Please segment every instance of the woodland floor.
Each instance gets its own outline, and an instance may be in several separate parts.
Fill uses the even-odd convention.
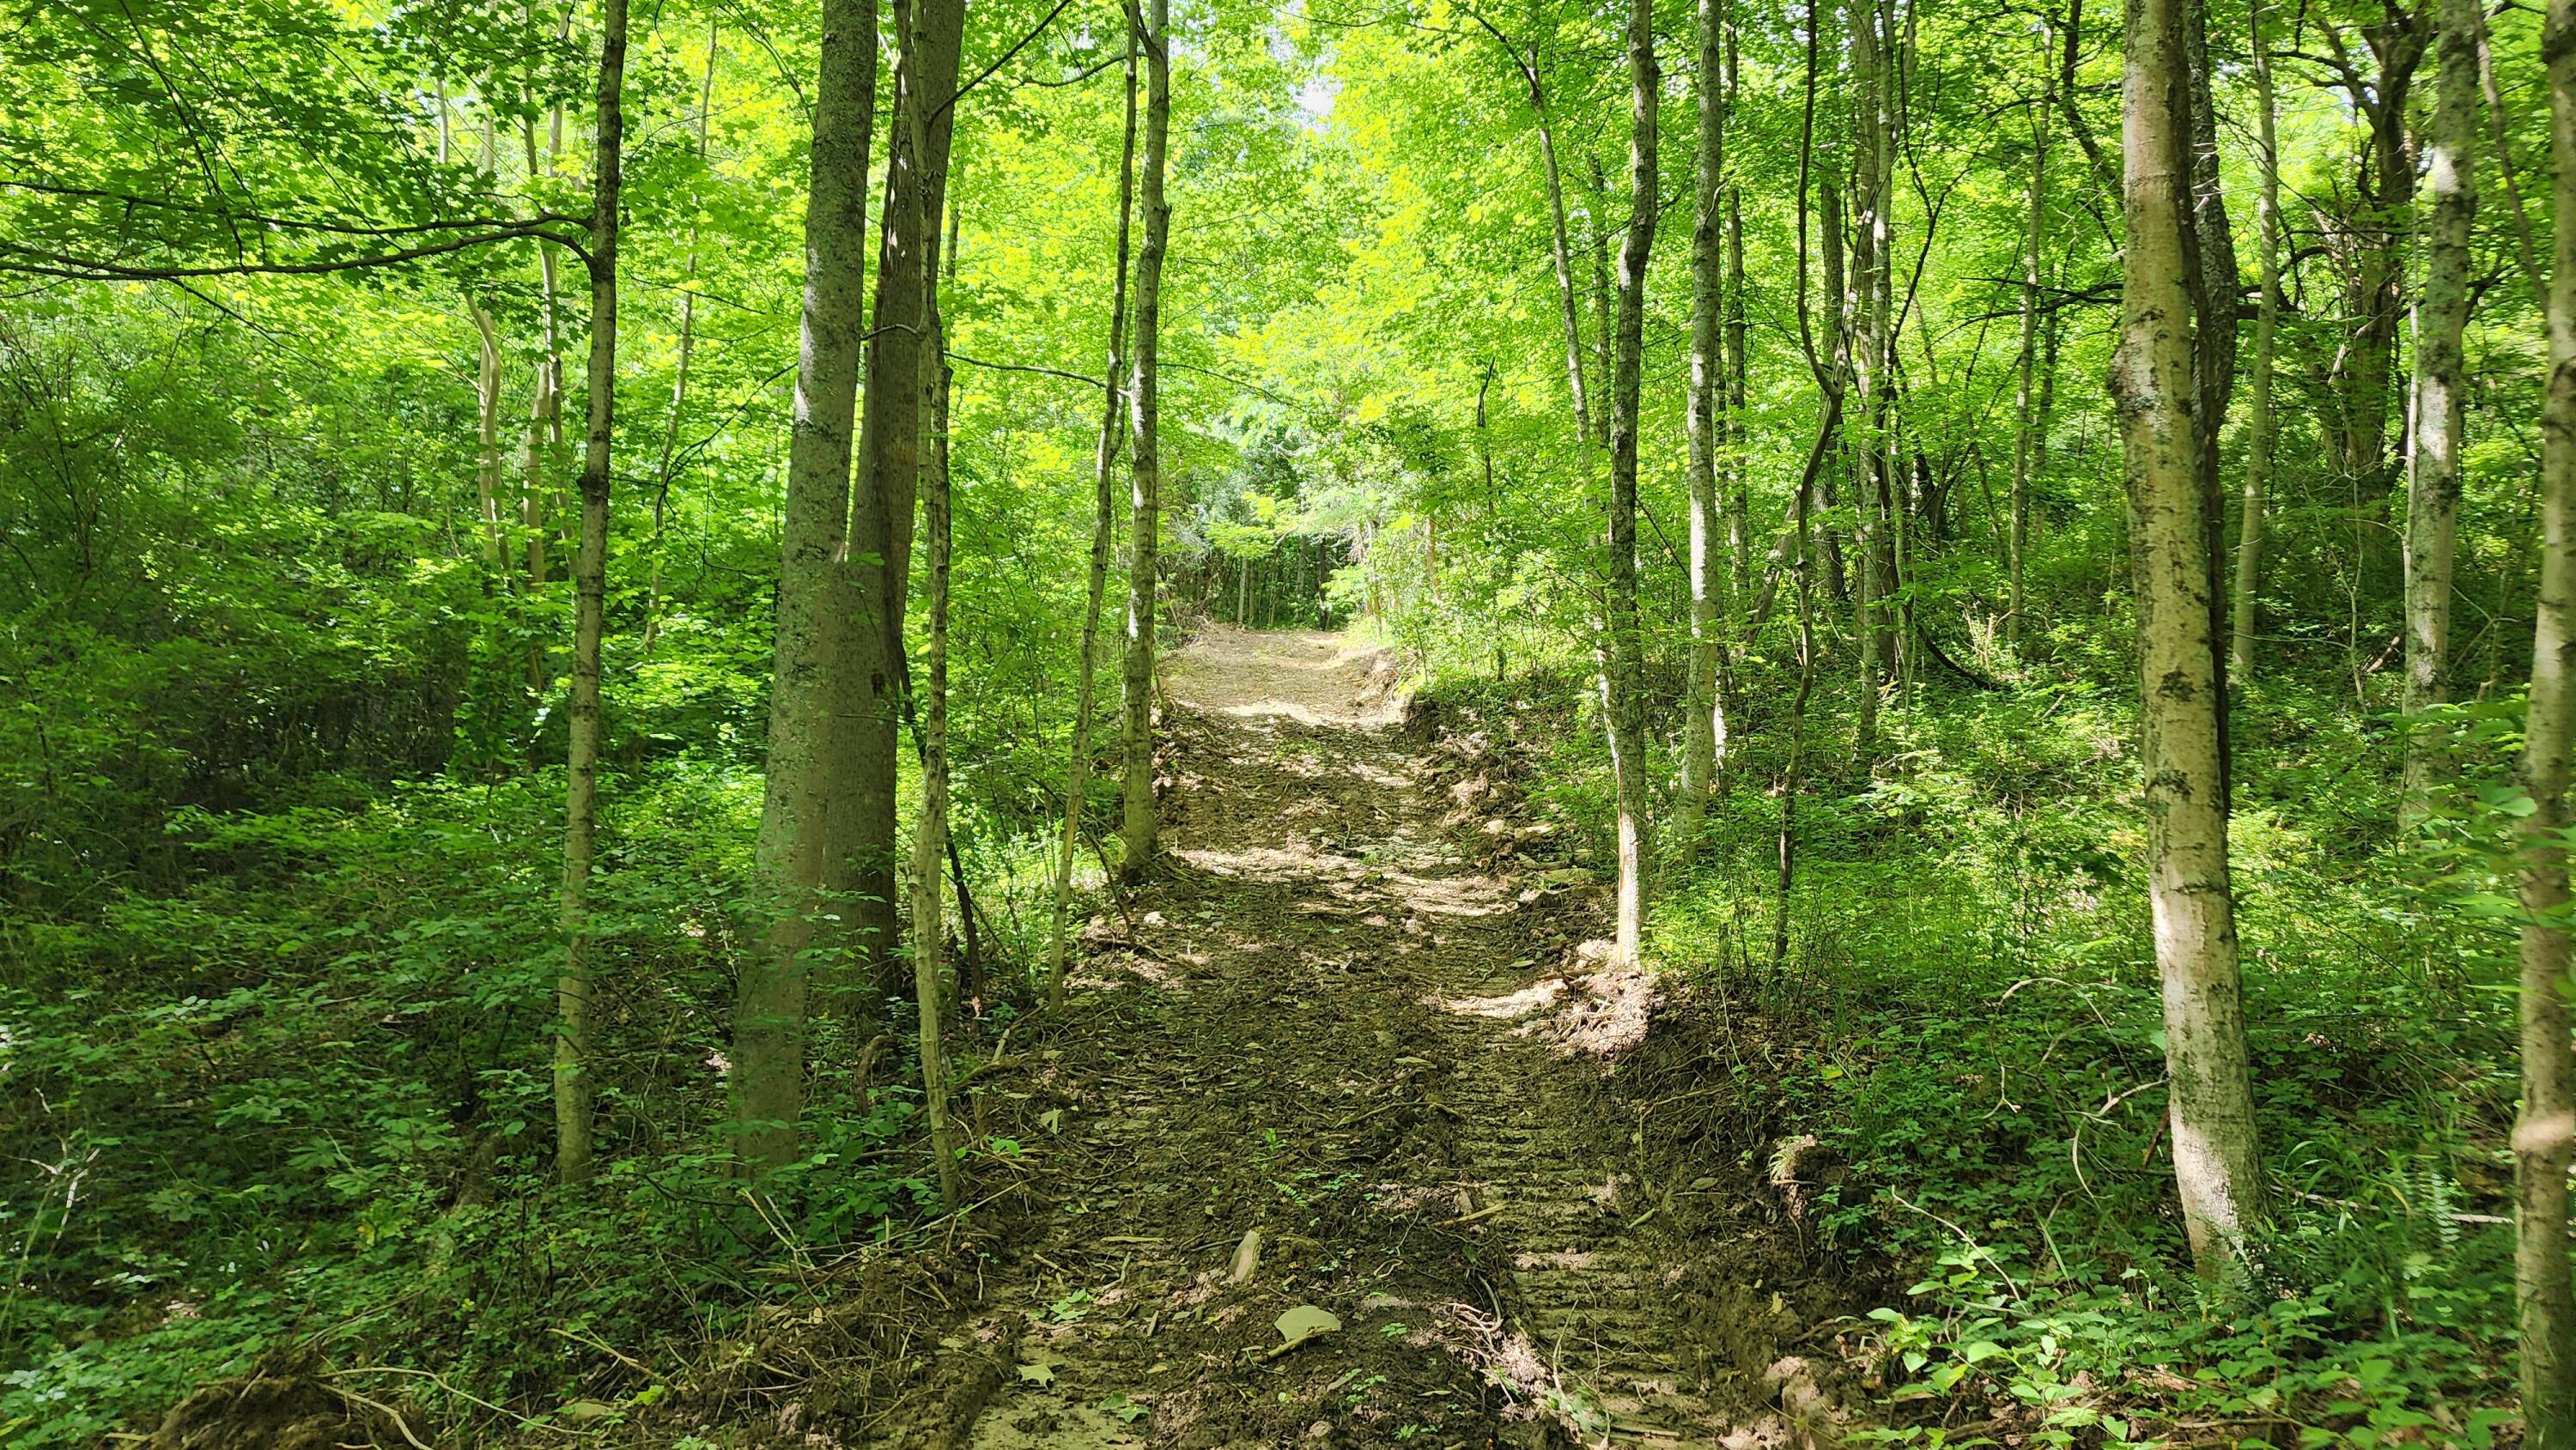
[[[1210,628],[1169,662],[1165,864],[1146,887],[1091,921],[1070,1010],[977,1081],[978,1131],[1014,1137],[1022,1151],[980,1169],[978,1194],[1002,1198],[941,1273],[950,1327],[932,1374],[870,1428],[885,1443],[995,1450],[1129,1446],[1739,1446],[1831,1443],[1847,1415],[1826,1385],[1850,1296],[1808,1246],[1760,1133],[1671,1132],[1695,1074],[1642,1069],[1715,1050],[1666,1046],[1650,981],[1598,970],[1603,892],[1586,873],[1544,863],[1545,832],[1498,811],[1490,740],[1454,738],[1407,714],[1381,659],[1336,635]],[[1288,1348],[1276,1321],[1301,1305],[1328,1311],[1340,1325]],[[1257,1266],[1238,1280],[1231,1268],[1248,1230],[1262,1235]],[[1703,1100],[1690,1122],[1727,1122]]]

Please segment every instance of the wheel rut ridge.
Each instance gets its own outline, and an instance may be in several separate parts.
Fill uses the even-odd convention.
[[[1727,1426],[1704,1392],[1706,1359],[1662,1290],[1668,1259],[1632,1222],[1648,1211],[1624,1134],[1611,1138],[1593,1099],[1572,1089],[1572,1080],[1597,1068],[1553,1056],[1530,1018],[1514,1023],[1454,1014],[1445,1029],[1454,1069],[1451,1102],[1461,1115],[1457,1130],[1465,1199],[1472,1202],[1501,1287],[1506,1324],[1521,1337],[1521,1371],[1540,1370],[1530,1390],[1585,1443],[1651,1446],[1713,1445]],[[1454,967],[1449,984],[1457,996],[1493,996],[1497,987],[1518,988],[1519,979],[1496,982],[1468,957]]]

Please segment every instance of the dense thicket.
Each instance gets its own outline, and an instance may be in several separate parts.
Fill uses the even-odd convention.
[[[2123,17],[2061,0],[1637,0],[1633,6],[1040,5],[1031,0],[715,4],[58,0],[12,6],[0,79],[0,1081],[0,1440],[83,1444],[292,1339],[443,1377],[422,1399],[463,1426],[557,1407],[615,1369],[588,1347],[727,1334],[774,1296],[765,1267],[913,1225],[1010,1144],[922,1123],[954,1075],[938,1025],[991,1039],[1058,989],[1064,903],[1155,850],[1152,653],[1206,621],[1369,630],[1437,694],[1549,719],[1538,799],[1578,861],[1619,877],[1618,945],[1798,1044],[1790,1077],[1712,1061],[1707,1075],[1834,1149],[1849,1176],[1819,1207],[1831,1249],[1921,1273],[1866,1332],[1907,1439],[1988,1389],[2052,1438],[2497,1444],[2518,1333],[2536,1445],[2576,1434],[2565,1254],[2567,625],[2576,416],[2576,17],[2448,0],[2134,0]]]

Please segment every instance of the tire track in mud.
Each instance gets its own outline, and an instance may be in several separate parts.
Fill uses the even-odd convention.
[[[1645,981],[1585,970],[1577,941],[1597,923],[1597,895],[1561,874],[1533,884],[1481,867],[1445,828],[1428,751],[1388,728],[1392,711],[1356,703],[1383,671],[1334,636],[1216,631],[1174,660],[1166,871],[1129,901],[1092,921],[1075,1008],[1031,1045],[1028,1077],[978,1098],[1029,1149],[1020,1215],[984,1252],[981,1313],[945,1342],[976,1392],[893,1442],[1010,1450],[1131,1446],[1748,1446],[1816,1443],[1816,1434],[1774,1402],[1804,1396],[1795,1374],[1761,1376],[1781,1308],[1711,1266],[1700,1238],[1739,1209],[1713,1204],[1734,1185],[1659,1168],[1599,1089],[1603,1069],[1586,1051],[1632,1044],[1652,1005]],[[1273,1321],[1299,1305],[1336,1315],[1340,1329],[1286,1346]],[[1248,1231],[1262,1244],[1250,1274],[1234,1272]]]

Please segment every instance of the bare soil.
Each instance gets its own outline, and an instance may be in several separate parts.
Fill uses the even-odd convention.
[[[1825,1369],[1849,1294],[1800,1231],[1795,1176],[1773,1181],[1774,1146],[1693,1086],[1689,1113],[1672,1104],[1708,1044],[1658,1036],[1658,984],[1601,967],[1602,885],[1539,856],[1544,837],[1512,818],[1507,749],[1404,708],[1386,660],[1338,635],[1211,629],[1170,662],[1164,774],[1168,857],[1148,886],[1091,921],[1071,1008],[1028,1042],[1021,1063],[978,1081],[982,1130],[1014,1137],[1001,1217],[948,1276],[964,1303],[931,1389],[877,1429],[895,1443],[1003,1450],[1132,1446],[1745,1446],[1831,1443],[1847,1420]],[[1321,1309],[1339,1327],[1290,1342],[1281,1317]]]

